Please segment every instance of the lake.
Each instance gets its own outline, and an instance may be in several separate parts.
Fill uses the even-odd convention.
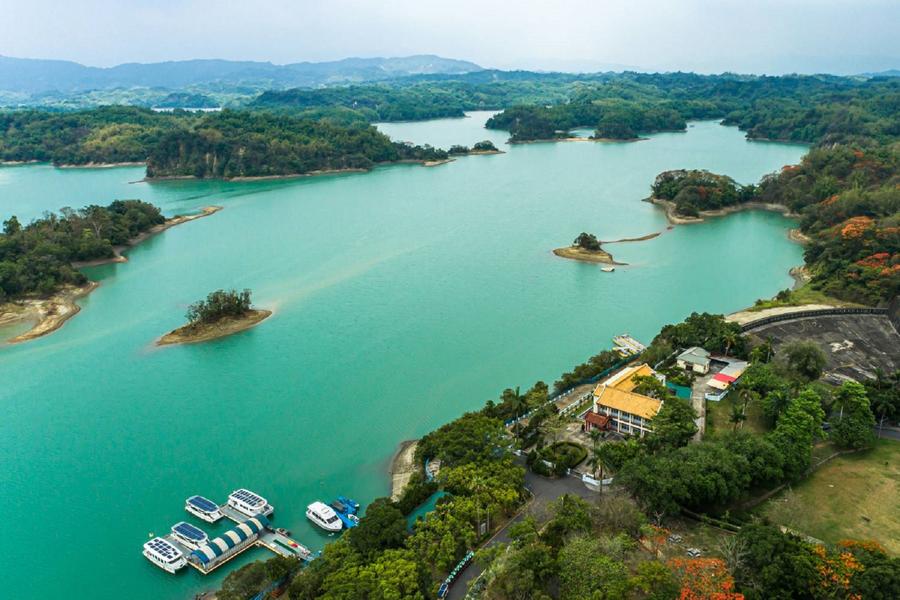
[[[274,524],[291,529],[299,540],[317,550],[331,539],[306,523],[305,505],[344,493],[366,503],[388,492],[387,465],[400,440],[415,438],[498,395],[503,388],[546,381],[611,345],[611,336],[627,332],[647,343],[663,324],[681,320],[693,311],[734,312],[791,285],[788,268],[802,263],[802,250],[785,236],[792,222],[775,213],[744,212],[698,225],[679,226],[650,241],[608,246],[617,259],[630,265],[605,274],[598,266],[559,259],[550,252],[585,230],[610,240],[667,230],[663,212],[642,200],[660,170],[702,167],[748,183],[801,158],[804,146],[746,141],[740,131],[708,122],[693,123],[686,133],[653,134],[648,141],[615,144],[582,142],[504,145],[505,133],[482,129],[488,113],[474,113],[468,118],[380,126],[396,139],[438,145],[494,140],[506,154],[464,157],[436,168],[408,165],[379,168],[370,173],[260,182],[180,181],[141,183],[143,168],[67,169],[30,165],[0,168],[0,218],[15,214],[24,221],[67,205],[105,204],[116,198],[140,198],[161,206],[168,216],[220,203],[222,212],[169,230],[127,253],[130,261],[88,270],[102,285],[81,303],[83,310],[56,333],[25,344],[0,347],[0,484],[6,540],[0,552],[0,580],[19,597],[56,597],[72,593],[97,598],[185,597],[216,586],[234,567],[269,555],[256,548],[206,579],[189,567],[171,577],[141,556],[141,543],[185,517],[184,498],[198,493],[223,502],[229,491],[243,486],[263,494],[276,508]],[[154,339],[183,323],[186,307],[214,289],[251,287],[256,304],[276,313],[251,331],[203,345],[155,348]],[[213,535],[226,528],[197,523]]]

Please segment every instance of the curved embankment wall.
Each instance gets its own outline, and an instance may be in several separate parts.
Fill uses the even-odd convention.
[[[772,323],[787,321],[810,317],[847,315],[854,314],[887,315],[896,329],[900,320],[900,302],[896,298],[892,303],[892,308],[876,308],[856,307],[821,309],[795,312],[767,317],[741,325],[742,332],[747,332]]]

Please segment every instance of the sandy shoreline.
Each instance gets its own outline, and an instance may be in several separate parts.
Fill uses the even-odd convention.
[[[756,202],[747,202],[714,210],[700,211],[698,217],[689,217],[676,214],[675,202],[663,199],[651,197],[645,200],[664,209],[667,218],[670,224],[674,225],[702,223],[709,218],[724,216],[748,210],[763,210],[780,213],[786,217],[796,219],[801,215],[791,212],[789,208],[779,204]]]
[[[69,286],[46,298],[27,298],[0,305],[0,325],[6,325],[25,320],[36,320],[35,324],[30,330],[7,341],[12,344],[34,339],[56,331],[69,319],[79,312],[80,308],[75,301],[91,292],[100,285],[96,282],[90,282],[82,287]],[[127,258],[123,256],[122,252],[171,227],[211,215],[221,210],[222,206],[211,206],[202,208],[200,213],[173,217],[130,240],[128,245],[114,247],[114,257],[87,261],[72,262],[72,267],[79,268],[114,263],[127,262]]]
[[[414,461],[414,454],[419,440],[408,440],[402,442],[393,457],[390,464],[391,490],[391,500],[398,501],[404,489],[412,476],[417,470]]]
[[[626,265],[627,263],[616,262],[611,254],[603,250],[595,251],[589,251],[576,246],[569,246],[567,247],[557,248],[552,251],[554,255],[564,258],[584,262],[614,265]]]
[[[402,164],[417,164],[426,167],[433,167],[453,162],[456,156],[466,156],[464,155],[455,155],[444,159],[430,161],[418,159],[409,159],[379,163],[372,168],[359,168],[327,169],[312,171],[305,173],[297,173],[277,175],[253,176],[241,176],[228,178],[222,177],[199,178],[191,175],[145,177],[137,182],[151,183],[159,181],[198,180],[205,179],[235,182],[245,182],[287,180],[321,176],[360,173],[367,173],[378,167]],[[465,154],[501,154],[503,151],[479,151]]]
[[[69,286],[47,298],[36,298],[20,300],[0,307],[0,324],[9,324],[23,320],[35,320],[36,324],[29,330],[8,340],[7,343],[13,344],[28,341],[45,335],[57,330],[69,319],[74,316],[80,311],[80,307],[76,304],[76,300],[87,295],[100,285],[96,282],[90,282],[83,287]]]
[[[57,168],[64,169],[78,169],[82,168],[89,169],[101,169],[122,167],[143,166],[147,165],[145,161],[135,161],[131,162],[101,163],[92,162],[81,164],[61,164],[53,165]]]
[[[508,141],[510,145],[563,142],[585,142],[608,143],[632,143],[642,141],[646,141],[650,139],[642,137],[625,139],[605,138],[579,137],[561,137],[559,138],[547,138],[531,140],[526,140]]]
[[[156,342],[156,346],[183,344],[191,344],[203,342],[228,336],[254,327],[272,315],[274,311],[263,309],[251,309],[247,314],[240,317],[230,317],[222,319],[214,323],[194,326],[188,325],[178,328],[160,337]]]

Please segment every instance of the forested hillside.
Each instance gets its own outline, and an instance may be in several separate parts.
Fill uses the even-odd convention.
[[[367,169],[378,163],[406,160],[434,160],[447,158],[447,151],[432,148],[395,143],[368,124],[337,125],[324,120],[317,121],[267,113],[226,112],[204,116],[189,129],[177,129],[165,135],[151,148],[147,163],[147,177],[185,176],[230,178],[237,177],[294,175],[322,170]]]
[[[158,112],[132,107],[106,107],[87,111],[56,113],[37,111],[0,113],[0,161],[49,161],[55,164],[73,164],[147,162],[149,177],[176,176],[219,177],[290,175],[328,169],[369,168],[377,163],[403,160],[434,160],[448,157],[444,150],[394,143],[368,124],[358,122],[342,123],[329,118],[313,119],[259,111],[224,111],[220,113]]]
[[[491,120],[487,127],[510,130],[513,141],[559,137],[574,127],[595,127],[595,137],[627,139],[637,134],[669,129],[683,129],[688,119],[719,118],[746,131],[749,137],[809,142],[845,142],[863,138],[885,140],[900,133],[900,82],[896,78],[867,80],[827,76],[789,76],[777,77],[728,75],[706,76],[685,73],[663,74],[624,73],[609,76],[599,81],[587,81],[574,88],[567,102],[548,106],[544,103],[512,107]]]
[[[13,216],[4,221],[0,239],[0,303],[34,293],[49,294],[67,284],[81,285],[87,281],[84,274],[72,267],[72,262],[114,257],[114,246],[124,245],[141,233],[166,221],[157,207],[138,200],[118,200],[105,207],[89,206],[79,210],[63,209],[61,215],[51,214],[24,226]]]

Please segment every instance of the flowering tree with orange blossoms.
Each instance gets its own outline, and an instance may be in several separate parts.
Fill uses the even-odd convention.
[[[744,600],[744,595],[735,591],[734,580],[721,559],[713,558],[676,558],[669,561],[668,565],[680,580],[682,585],[679,600]]]
[[[845,221],[841,229],[841,236],[845,239],[853,239],[861,237],[865,232],[867,230],[871,228],[874,222],[870,217],[862,216],[857,217],[853,217]]]

